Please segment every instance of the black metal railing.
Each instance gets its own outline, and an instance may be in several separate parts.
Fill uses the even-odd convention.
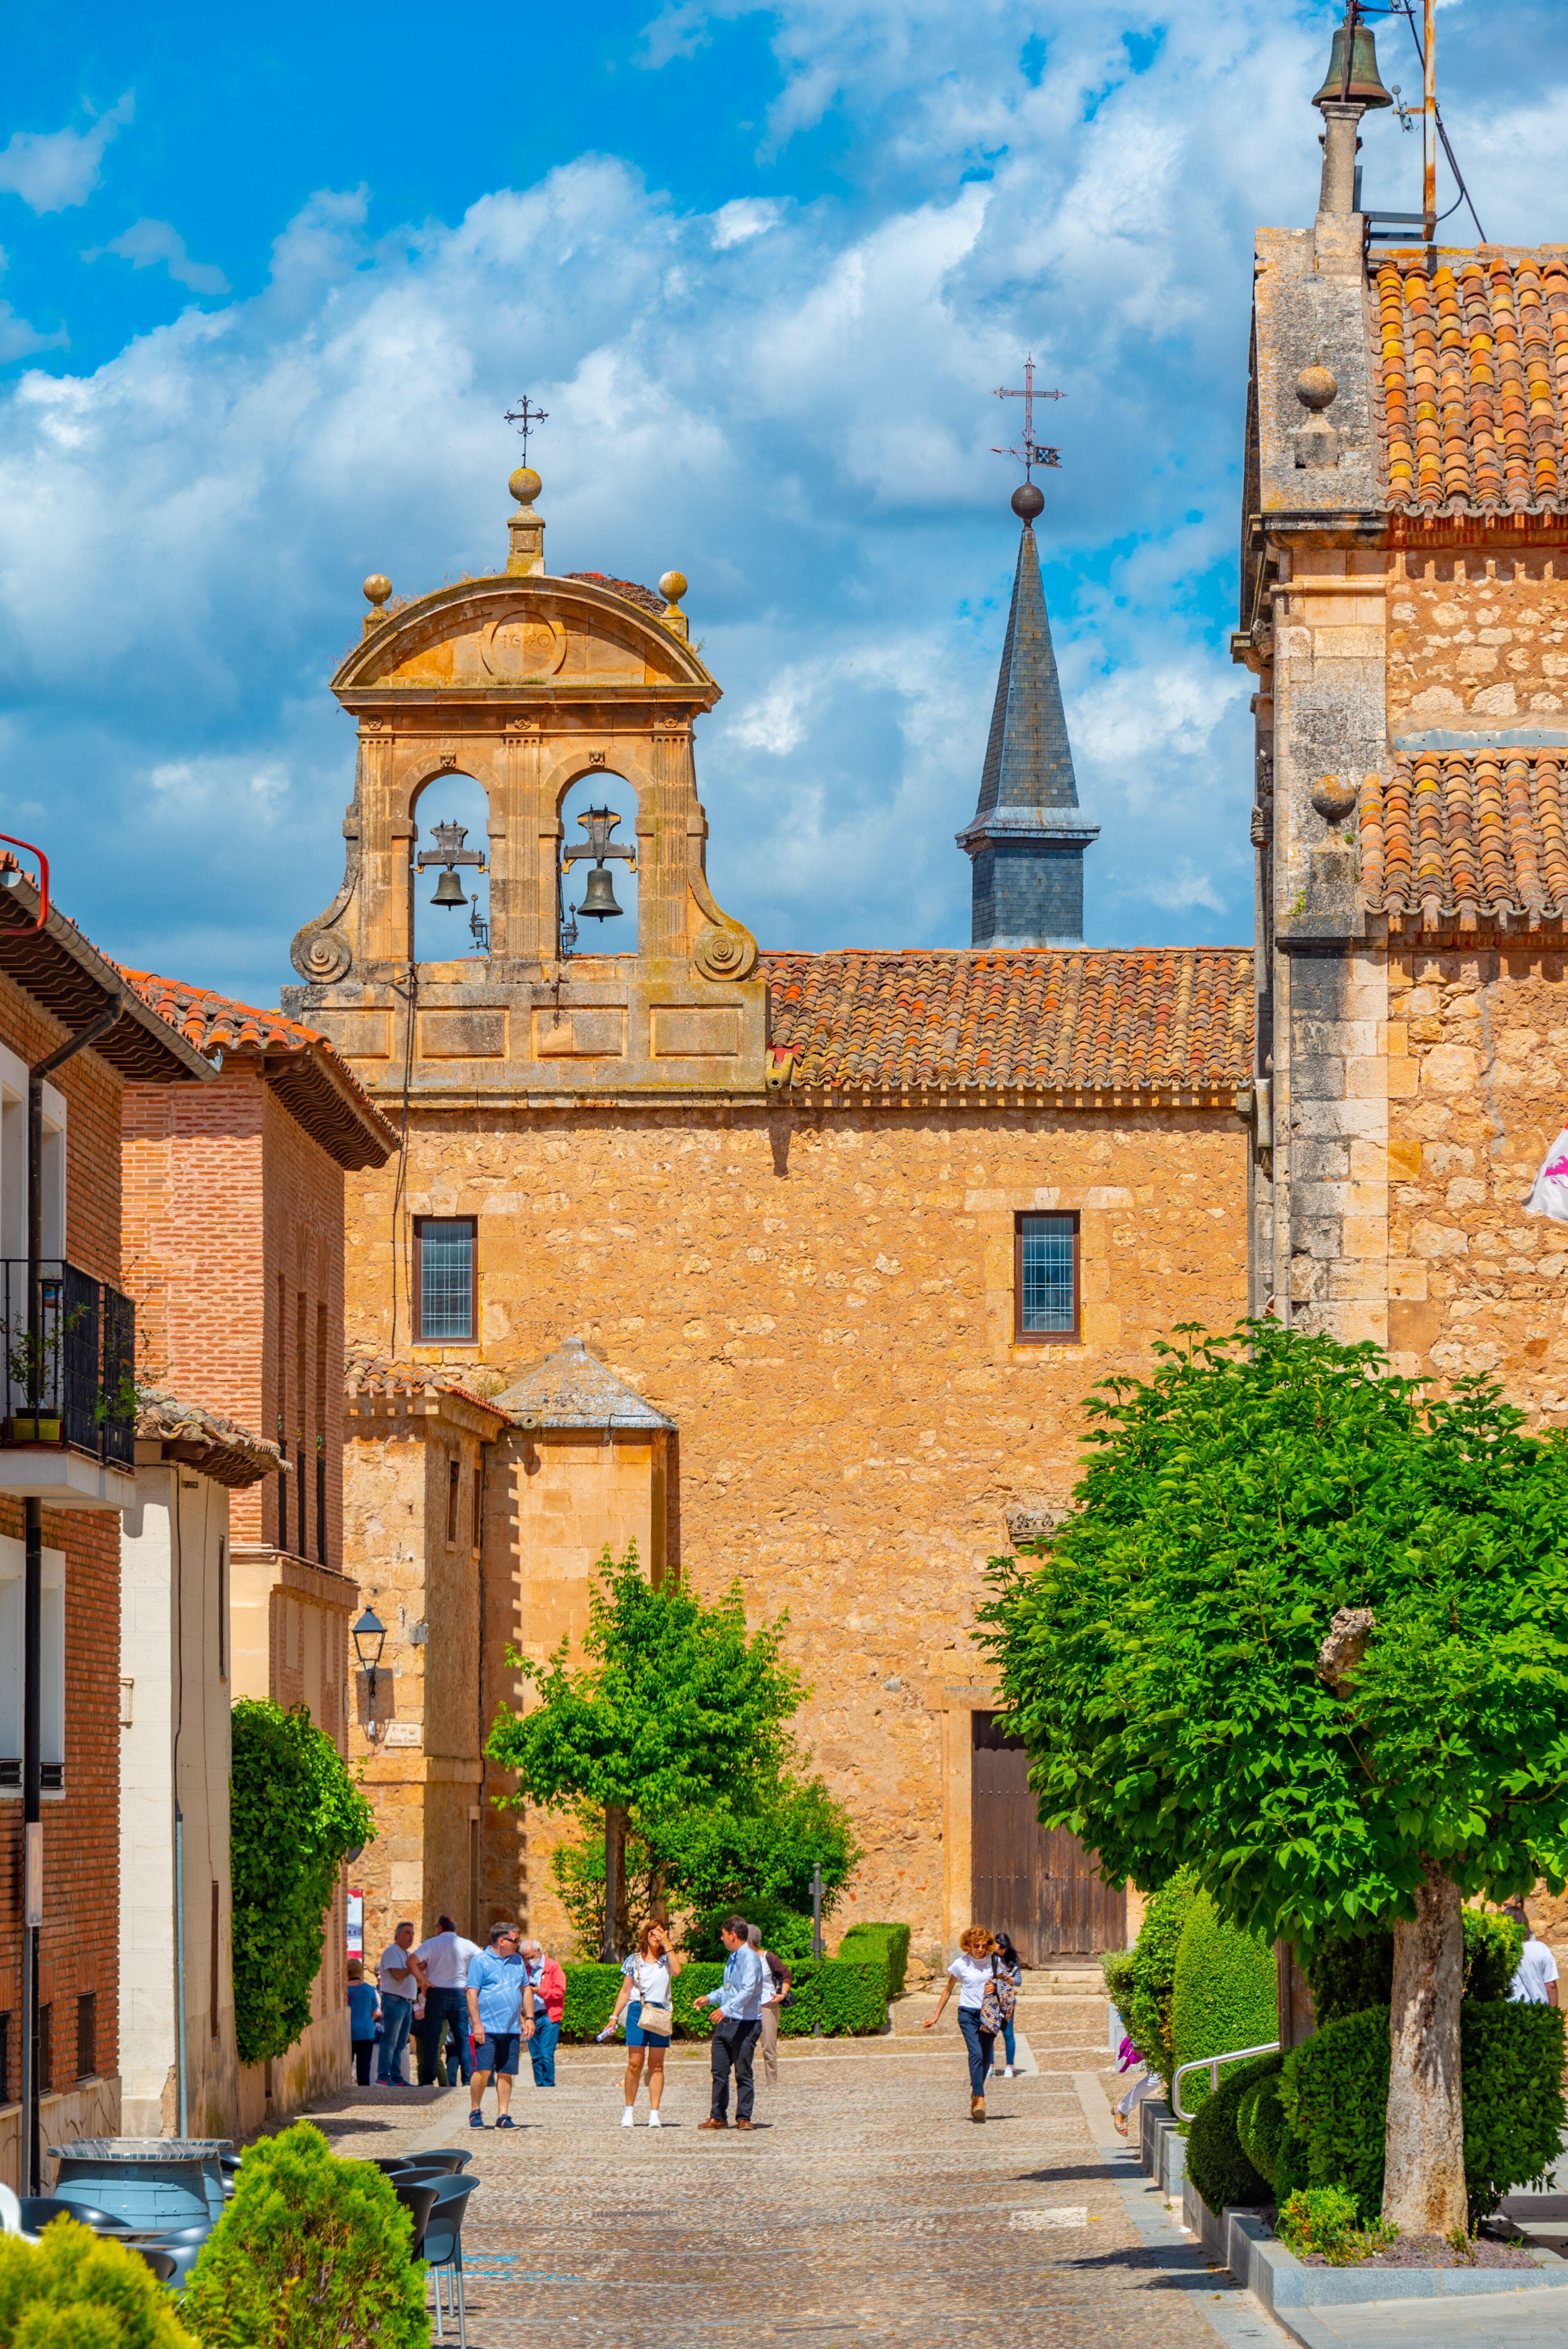
[[[22,1259],[0,1259],[0,1363],[3,1367],[3,1444],[62,1445],[130,1468],[135,1459],[135,1308],[130,1299],[66,1261],[45,1259],[37,1265],[37,1293],[30,1314],[28,1262]]]

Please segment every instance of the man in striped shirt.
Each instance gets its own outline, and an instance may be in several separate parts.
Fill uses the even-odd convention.
[[[737,2128],[750,2130],[754,2103],[753,2056],[761,2028],[761,2002],[769,1979],[760,1953],[750,1947],[747,1920],[732,1915],[721,1928],[721,1939],[727,1953],[724,1979],[719,1990],[696,1997],[693,2005],[714,2004],[720,2010],[712,2042],[712,2101],[710,2117],[698,2126],[703,2129],[727,2129],[730,2071],[734,2070],[737,2086]]]

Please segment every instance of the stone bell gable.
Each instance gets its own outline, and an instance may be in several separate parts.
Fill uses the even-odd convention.
[[[373,1093],[408,1085],[420,1098],[542,1097],[630,1087],[670,1095],[763,1084],[764,1010],[755,938],[716,904],[705,874],[707,817],[696,792],[692,722],[717,700],[720,689],[691,647],[678,602],[602,574],[546,575],[535,474],[518,473],[510,569],[394,605],[379,575],[366,584],[376,607],[331,688],[359,727],[358,760],[343,883],[327,908],[295,936],[291,957],[305,985],[289,998],[331,1037]],[[452,774],[474,778],[489,799],[490,945],[483,961],[413,962],[413,871],[426,787]],[[562,802],[573,784],[599,774],[623,776],[634,791],[639,911],[636,953],[561,955]]]

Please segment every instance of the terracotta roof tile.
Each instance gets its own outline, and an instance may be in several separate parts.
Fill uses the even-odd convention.
[[[185,983],[131,969],[122,969],[121,975],[156,1014],[206,1058],[220,1049],[225,1055],[253,1053],[263,1060],[266,1079],[298,1121],[346,1168],[381,1165],[397,1146],[397,1135],[326,1037],[275,1010],[258,1009]]]
[[[1252,1081],[1253,958],[1249,948],[1041,948],[764,954],[759,960],[769,991],[769,1040],[778,1074],[793,1087],[888,1091],[1016,1088],[1081,1091],[1218,1090],[1248,1085]]]
[[[347,1358],[345,1371],[345,1394],[351,1402],[362,1396],[398,1399],[436,1399],[448,1394],[492,1413],[503,1423],[513,1415],[492,1393],[477,1393],[469,1382],[478,1372],[443,1365],[393,1362],[384,1356],[353,1351]]]
[[[1383,472],[1389,506],[1412,512],[1568,511],[1568,252],[1511,252],[1484,248],[1471,255],[1439,258],[1430,268],[1424,251],[1389,253],[1375,270],[1372,334]]]
[[[185,1403],[162,1389],[138,1388],[134,1433],[139,1440],[161,1442],[169,1455],[189,1462],[227,1487],[239,1490],[254,1484],[266,1475],[287,1472],[287,1460],[277,1444],[201,1406]]]
[[[666,608],[665,599],[645,586],[598,572],[583,572],[564,574],[567,578],[595,585],[618,595],[645,610],[662,616]]]
[[[1429,751],[1400,755],[1390,776],[1367,775],[1358,802],[1362,898],[1369,910],[1466,921],[1500,913],[1568,916],[1568,751],[1487,749],[1471,752]]]

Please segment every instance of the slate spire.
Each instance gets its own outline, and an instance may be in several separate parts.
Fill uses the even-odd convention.
[[[972,943],[977,946],[1073,946],[1083,943],[1083,853],[1099,833],[1080,811],[1032,523],[1044,502],[1039,490],[1028,482],[1014,493],[1013,507],[1023,522],[1012,599],[976,812],[957,841],[972,860]]]

